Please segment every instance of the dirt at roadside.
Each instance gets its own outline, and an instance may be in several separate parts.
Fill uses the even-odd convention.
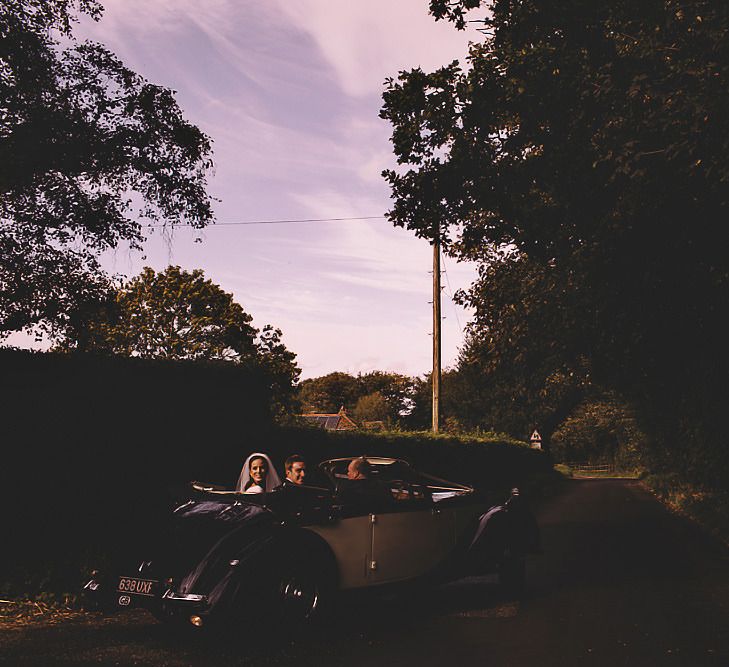
[[[0,600],[0,632],[61,625],[66,624],[97,626],[107,625],[113,622],[118,622],[118,617],[106,616],[95,612],[91,612],[54,605],[38,601],[26,600]]]

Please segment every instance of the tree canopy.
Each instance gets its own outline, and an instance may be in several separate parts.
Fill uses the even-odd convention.
[[[459,392],[463,398],[461,410],[468,418],[466,422],[483,428],[498,429],[523,438],[537,425],[548,447],[550,433],[563,421],[591,389],[592,377],[590,360],[581,350],[582,327],[564,328],[567,294],[553,268],[523,256],[495,253],[491,261],[482,265],[477,283],[464,298],[474,308],[475,316],[467,328],[466,339],[458,358],[457,371]]]
[[[146,266],[140,275],[132,279],[110,295],[110,299],[102,303],[100,309],[67,333],[67,342],[80,351],[99,351],[145,358],[224,360],[242,361],[256,354],[255,337],[257,332],[251,324],[252,318],[230,295],[204,276],[204,272],[198,269],[188,272],[177,266],[171,266],[159,273]]]
[[[412,410],[415,380],[401,374],[378,371],[354,375],[341,372],[334,372],[323,376],[302,381],[299,390],[299,399],[305,412],[335,413],[342,407],[354,411],[358,405],[361,418],[368,420],[380,420],[396,423],[404,415]]]
[[[139,248],[145,236],[143,224],[158,221],[173,225],[182,222],[199,228],[213,221],[211,202],[206,192],[206,174],[211,165],[211,139],[184,118],[171,90],[145,81],[100,44],[75,40],[71,29],[80,12],[99,20],[103,7],[95,0],[4,0],[0,5],[0,335],[40,323],[63,323],[76,306],[101,295],[109,287],[97,260],[99,253],[123,242]]]
[[[267,324],[260,331],[252,325],[252,317],[226,292],[205,276],[202,270],[185,271],[177,266],[171,266],[161,273],[147,267],[141,274],[107,295],[106,300],[89,302],[83,310],[77,310],[67,326],[60,345],[61,349],[147,358],[182,359],[206,361],[228,361],[256,366],[264,370],[272,391],[283,408],[291,408],[294,390],[300,371],[295,362],[297,356],[285,347],[281,339],[281,331]]]
[[[378,390],[369,394],[364,395],[359,398],[356,403],[352,414],[356,422],[363,426],[367,422],[380,422],[387,425],[392,419],[392,409],[386,398]]]
[[[637,468],[642,462],[641,457],[646,454],[645,435],[641,430],[630,407],[610,393],[584,401],[560,426],[552,438],[552,453],[555,460],[566,462],[598,462],[616,464],[623,468]]]
[[[431,13],[463,27],[467,17],[482,20],[483,40],[472,45],[465,69],[455,62],[429,74],[419,69],[403,72],[386,87],[381,115],[393,124],[392,142],[401,167],[384,172],[395,198],[389,219],[431,239],[437,222],[446,248],[455,255],[483,262],[485,269],[466,299],[476,308],[478,336],[489,343],[490,354],[522,363],[522,369],[546,375],[561,367],[573,370],[586,364],[593,379],[634,399],[648,418],[666,430],[681,427],[676,416],[683,415],[707,437],[719,421],[727,391],[716,387],[727,370],[726,347],[721,339],[729,308],[729,258],[726,253],[729,227],[723,222],[729,211],[729,41],[729,5],[712,0],[687,3],[671,0],[572,2],[568,0],[431,1]],[[496,315],[489,311],[494,302],[501,304]]]

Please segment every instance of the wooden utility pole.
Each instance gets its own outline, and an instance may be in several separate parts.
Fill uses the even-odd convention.
[[[439,433],[439,414],[441,371],[441,298],[440,265],[440,248],[439,227],[436,223],[433,247],[433,358],[432,381],[432,432]]]

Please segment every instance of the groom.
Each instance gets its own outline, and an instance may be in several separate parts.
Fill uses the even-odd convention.
[[[306,461],[301,455],[293,454],[286,459],[285,464],[285,469],[286,479],[284,484],[291,484],[299,486],[303,484],[306,476]]]

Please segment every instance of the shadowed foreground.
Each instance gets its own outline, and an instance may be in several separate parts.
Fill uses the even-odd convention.
[[[475,578],[404,596],[347,603],[325,627],[294,637],[254,635],[222,641],[220,637],[175,634],[142,612],[107,618],[90,615],[50,623],[40,622],[21,627],[0,626],[0,664],[52,666],[109,664],[128,665],[365,665],[372,664],[427,665],[460,664],[521,665],[636,665],[724,666],[729,664],[729,552],[689,522],[668,512],[638,482],[619,480],[570,481],[564,494],[548,503],[540,513],[545,554],[530,561],[528,592],[522,601],[502,598],[493,578]]]

